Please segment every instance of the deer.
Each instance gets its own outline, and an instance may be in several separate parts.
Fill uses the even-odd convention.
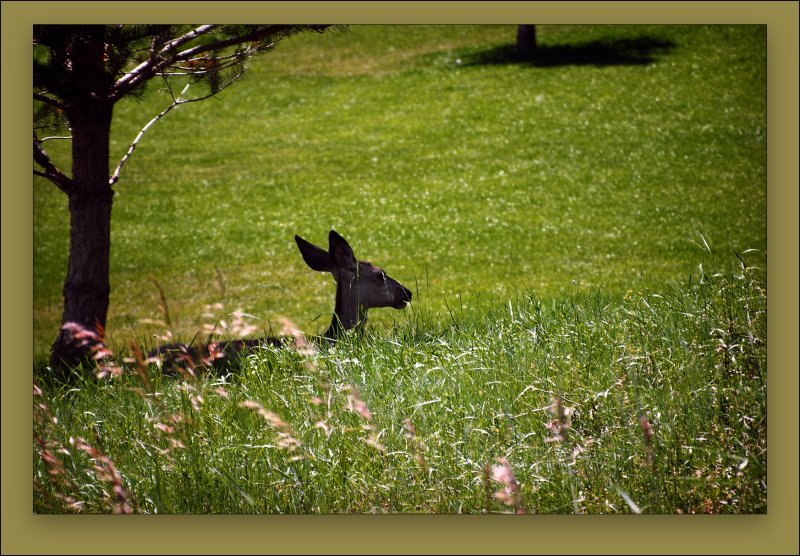
[[[403,309],[411,303],[412,293],[408,288],[386,274],[383,269],[366,261],[359,261],[346,239],[331,228],[328,237],[328,250],[323,249],[295,234],[294,238],[304,262],[314,271],[331,273],[336,284],[335,304],[331,324],[319,340],[333,345],[348,331],[362,332],[367,321],[368,310],[374,308],[386,308]],[[268,337],[240,339],[212,342],[198,346],[176,343],[161,345],[147,355],[149,359],[169,363],[188,363],[193,366],[197,361],[211,361],[217,369],[221,362],[237,354],[251,352],[265,345],[280,347],[287,345],[281,337]]]

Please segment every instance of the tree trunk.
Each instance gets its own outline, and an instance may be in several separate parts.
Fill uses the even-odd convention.
[[[518,25],[516,47],[518,55],[525,59],[529,59],[533,57],[536,51],[537,46],[536,41],[536,32],[535,25]]]
[[[110,230],[113,190],[109,184],[108,155],[110,128],[110,110],[107,118],[102,115],[79,114],[72,120],[73,142],[73,182],[76,188],[69,196],[70,224],[70,247],[67,274],[63,290],[64,306],[61,324],[74,323],[86,329],[94,331],[105,329],[110,293],[109,268],[110,250]],[[90,346],[81,346],[70,330],[62,329],[51,349],[51,362],[55,367],[61,362],[73,364],[88,354]]]
[[[69,193],[70,227],[70,246],[67,274],[63,290],[64,310],[62,317],[62,328],[51,349],[51,364],[54,368],[76,363],[91,353],[92,343],[86,344],[85,339],[75,337],[75,327],[63,327],[68,323],[73,323],[84,329],[96,332],[105,328],[110,292],[109,271],[111,214],[113,191],[109,183],[109,144],[113,106],[105,96],[104,49],[102,34],[90,33],[74,47],[72,65],[81,86],[67,112],[72,133],[72,187]]]

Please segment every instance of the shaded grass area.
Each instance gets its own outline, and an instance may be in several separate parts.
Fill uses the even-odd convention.
[[[266,328],[280,316],[288,316],[310,334],[324,328],[333,305],[331,285],[307,271],[292,242],[295,232],[316,242],[332,227],[347,237],[359,256],[381,265],[412,289],[419,309],[446,319],[449,306],[502,302],[519,290],[532,289],[540,299],[601,288],[610,295],[678,279],[695,258],[701,235],[715,248],[758,249],[763,264],[766,256],[766,164],[765,29],[758,26],[539,26],[542,64],[500,63],[515,35],[515,26],[354,26],[349,32],[296,37],[254,62],[249,77],[215,99],[176,110],[149,132],[124,170],[115,198],[112,228],[110,342],[120,350],[133,338],[150,343],[165,327],[141,322],[163,320],[155,279],[167,295],[174,334],[189,339],[200,329],[205,305],[217,302],[259,317]],[[68,241],[66,198],[51,185],[34,178],[34,353],[42,360],[58,329]],[[120,158],[139,129],[169,101],[154,82],[151,96],[118,106],[113,128],[112,154]],[[67,144],[48,143],[51,154],[68,169]],[[391,327],[392,314],[375,312],[373,323]]]
[[[456,308],[444,324],[425,311],[413,310],[387,334],[345,338],[334,348],[302,354],[292,349],[265,348],[243,359],[236,373],[209,376],[196,367],[197,379],[165,376],[152,365],[139,375],[132,364],[122,363],[122,375],[95,381],[82,369],[67,387],[51,381],[47,372],[35,381],[34,512],[245,513],[766,513],[766,288],[763,270],[748,265],[752,252],[725,264],[706,256],[703,265],[674,286],[612,298],[598,291],[543,300],[526,291],[503,304],[474,310]]]
[[[530,55],[520,53],[515,45],[505,45],[469,55],[465,63],[469,65],[502,64],[515,63],[541,67],[576,65],[610,66],[615,65],[645,65],[653,63],[676,45],[670,41],[641,36],[635,39],[605,40],[597,40],[582,44],[572,45],[541,45]]]

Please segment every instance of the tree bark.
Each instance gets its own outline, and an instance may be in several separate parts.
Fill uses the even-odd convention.
[[[535,25],[518,25],[516,47],[518,55],[525,59],[529,59],[533,57],[536,51],[537,46],[536,41],[536,32]]]
[[[51,349],[51,364],[54,368],[77,363],[92,352],[92,344],[74,335],[75,327],[63,327],[68,323],[73,323],[84,329],[99,332],[105,328],[110,292],[109,270],[111,214],[113,191],[109,182],[109,148],[113,103],[108,102],[104,68],[104,47],[102,34],[87,32],[87,38],[74,45],[72,63],[79,88],[66,110],[72,132],[72,187],[69,192],[70,228],[70,247],[67,273],[63,289],[64,307],[62,318],[62,328]]]
[[[218,71],[234,67],[243,71],[245,59],[265,50],[284,36],[305,28],[321,31],[329,26],[245,26],[230,33],[226,30],[206,41],[178,52],[179,48],[201,35],[210,35],[218,26],[199,26],[190,32],[166,42],[174,28],[160,26],[133,32],[107,25],[61,25],[57,26],[34,26],[34,43],[51,51],[46,60],[34,61],[34,99],[51,104],[67,117],[72,133],[72,176],[68,177],[52,163],[33,132],[33,159],[44,171],[33,170],[35,174],[48,178],[68,195],[71,227],[68,266],[63,291],[64,305],[61,330],[51,348],[51,366],[54,371],[62,371],[103,348],[110,293],[109,262],[113,184],[109,179],[109,152],[110,130],[114,104],[120,99],[131,94],[156,75],[167,73],[200,54],[208,55],[210,60],[223,62],[222,66],[206,69],[195,74],[198,79],[211,84],[211,95],[181,102],[193,102],[207,98],[217,92],[213,83]],[[247,50],[235,56],[215,53],[227,47],[251,43]],[[126,64],[138,59],[140,55],[149,56],[132,70],[120,75]],[[239,78],[239,72],[220,89]],[[147,55],[144,45],[149,41],[151,50]]]

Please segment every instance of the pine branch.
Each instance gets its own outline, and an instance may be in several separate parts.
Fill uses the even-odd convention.
[[[112,175],[109,182],[113,186],[119,179],[120,173],[123,166],[132,155],[138,143],[149,128],[165,115],[178,106],[183,103],[180,98],[189,88],[191,84],[187,84],[177,99],[173,98],[173,102],[166,108],[148,122],[137,135],[126,153],[120,161]]]
[[[110,185],[114,185],[118,180],[123,166],[132,155],[138,143],[149,128],[173,109],[181,105],[204,100],[209,98],[228,87],[240,78],[245,72],[241,71],[219,89],[201,97],[186,99],[181,98],[187,91],[192,83],[186,85],[177,98],[173,96],[173,102],[147,123],[137,135],[126,153],[120,161],[110,179]]]
[[[228,61],[219,65],[213,65],[219,59],[213,58],[208,58],[198,59],[207,63],[209,65],[202,66],[190,65],[192,66],[176,65],[171,66],[172,69],[179,71],[159,72],[158,76],[202,76],[215,74],[233,68],[242,64],[242,59],[247,57],[244,55],[238,55],[236,61]],[[225,59],[233,57],[225,57]],[[189,63],[193,62],[190,59]],[[221,61],[223,58],[219,58]]]
[[[46,94],[34,92],[33,95],[33,99],[37,100],[50,105],[60,110],[64,110],[64,105],[57,100],[45,95]]]
[[[34,169],[33,174],[47,178],[66,194],[69,195],[74,188],[72,180],[64,174],[61,170],[57,168],[48,155],[41,146],[41,142],[33,135],[33,154],[34,160],[46,171],[40,172]]]
[[[292,29],[293,25],[271,25],[258,28],[250,33],[195,46],[176,53],[176,49],[197,37],[214,31],[219,26],[213,25],[201,26],[182,36],[169,42],[156,53],[151,54],[150,58],[129,72],[117,81],[109,100],[113,102],[118,100],[128,92],[176,63],[189,60],[200,54],[250,42],[256,42],[270,36]]]
[[[73,136],[48,136],[50,137],[45,137],[39,140],[40,144],[45,142],[49,140],[71,140]]]
[[[255,42],[270,36],[292,28],[292,25],[272,25],[264,27],[246,35],[231,38],[197,46],[180,52],[175,57],[174,61],[183,61],[202,53],[211,51],[220,50],[230,46],[242,44],[248,42]]]
[[[165,46],[158,52],[163,56],[168,54],[184,44],[200,36],[208,33],[218,27],[220,25],[204,25],[197,28],[165,44]]]
[[[198,37],[213,31],[219,25],[202,25],[179,37],[168,42],[158,50],[154,47],[151,51],[150,57],[122,77],[115,83],[111,97],[112,103],[126,94],[154,76],[160,71],[175,62],[174,51],[184,44]]]
[[[179,71],[163,72],[159,73],[159,75],[203,76],[221,72],[241,65],[250,55],[250,51],[243,51],[224,56],[217,56],[192,58],[185,60],[185,64],[173,64],[170,68]],[[263,48],[269,48],[275,45],[272,43]]]

